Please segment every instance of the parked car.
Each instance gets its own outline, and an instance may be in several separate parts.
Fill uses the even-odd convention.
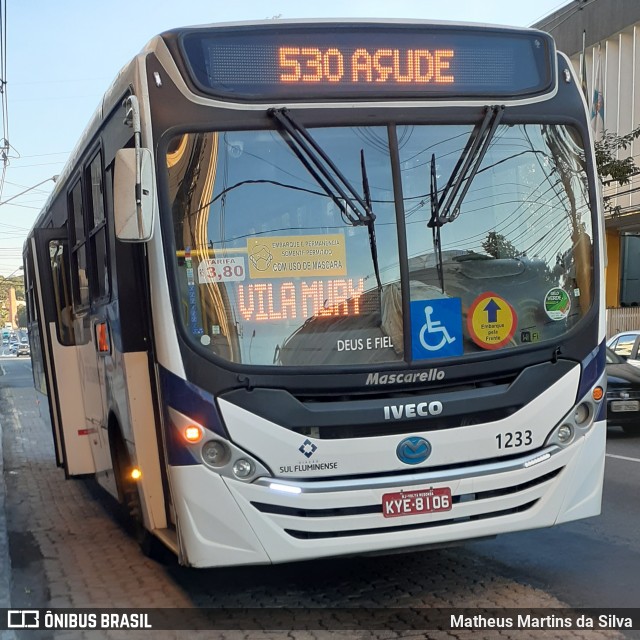
[[[612,426],[621,426],[627,435],[640,435],[640,369],[628,363],[624,357],[607,348],[606,353],[607,391],[606,397],[607,401],[607,414],[608,424]]]
[[[614,352],[618,355],[623,356],[629,364],[640,368],[640,330],[633,330],[618,333],[606,341],[606,345]]]

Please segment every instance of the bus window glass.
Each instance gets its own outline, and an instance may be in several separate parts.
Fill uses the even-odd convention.
[[[74,345],[73,315],[68,262],[68,255],[65,242],[54,240],[49,243],[49,249],[53,297],[56,311],[56,326],[59,340],[62,345]]]
[[[74,186],[70,198],[70,205],[71,223],[74,234],[73,240],[72,259],[73,268],[72,272],[74,296],[74,302],[76,307],[86,307],[89,303],[89,294],[85,240],[84,209],[82,202],[82,184],[79,179]]]
[[[27,316],[29,325],[38,322],[38,309],[36,304],[34,270],[32,254],[32,249],[28,247],[25,254],[24,265],[25,263],[25,284],[27,303]]]
[[[89,171],[91,186],[91,211],[92,227],[89,232],[90,238],[93,280],[91,284],[91,299],[98,300],[105,298],[109,292],[109,268],[107,262],[106,229],[102,166],[101,157],[98,153],[91,163]]]
[[[314,137],[360,194],[363,190],[362,151],[375,216],[377,261],[381,288],[375,275],[374,255],[366,226],[353,226],[276,131],[216,132],[184,135],[174,139],[167,153],[170,197],[173,212],[181,314],[187,332],[218,355],[238,363],[291,365],[354,364],[396,361],[402,358],[402,325],[393,314],[387,319],[381,311],[381,298],[388,298],[400,311],[398,247],[387,128],[334,128],[311,131]],[[384,324],[391,322],[394,332]]]
[[[90,164],[91,197],[93,224],[91,225],[94,229],[104,218],[104,203],[102,183],[102,165],[99,153]]]
[[[440,229],[440,252],[434,250],[431,220],[431,174],[435,179],[439,197],[454,186],[451,176],[473,130],[472,126],[399,126],[397,132],[407,243],[410,301],[408,322],[403,316],[397,231],[388,139],[384,128],[311,129],[313,137],[359,191],[364,183],[359,151],[364,150],[366,176],[375,214],[375,246],[381,283],[376,282],[372,247],[365,225],[352,225],[280,137],[273,131],[187,134],[174,139],[167,155],[174,223],[182,320],[188,333],[222,357],[239,363],[292,365],[355,364],[454,357],[489,349],[504,349],[555,339],[570,330],[591,307],[593,296],[592,230],[583,149],[575,130],[565,126],[539,125],[499,126],[457,212]],[[403,325],[411,326],[411,336],[403,334]],[[404,342],[411,344],[411,353],[404,353]],[[462,176],[461,193],[467,185]]]
[[[84,243],[74,251],[75,260],[77,269],[75,273],[76,281],[76,307],[85,307],[89,305],[89,286],[87,274],[86,246]]]
[[[410,276],[413,359],[418,360],[489,349],[502,349],[557,338],[572,328],[591,307],[593,295],[592,229],[584,151],[575,130],[564,126],[519,125],[499,127],[458,211],[440,212],[454,218],[440,227],[441,258],[434,248],[433,233],[427,226],[432,214],[427,187],[433,161],[440,201],[446,190],[452,173],[473,128],[465,126],[399,128],[398,137],[404,140],[400,152]],[[444,325],[450,338],[459,335],[462,340],[434,349],[446,336],[440,330]]]
[[[109,269],[107,260],[108,256],[106,249],[106,226],[102,225],[91,238],[91,243],[93,248],[92,255],[94,262],[94,266],[96,277],[96,281],[94,299],[103,299],[109,294]]]
[[[78,243],[83,242],[85,235],[84,217],[83,212],[81,184],[79,180],[74,187],[71,196],[71,204],[74,235],[73,240],[74,245]]]

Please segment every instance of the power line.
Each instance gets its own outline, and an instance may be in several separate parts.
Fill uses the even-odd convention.
[[[6,204],[22,195],[31,191],[51,180],[51,181],[56,182],[58,178],[58,175],[54,175],[43,180],[35,185],[31,186],[3,201],[0,201],[0,206]]]
[[[9,136],[8,107],[7,94],[7,37],[7,14],[6,2],[0,1],[0,71],[2,83],[2,104],[3,132],[4,138],[8,144]]]
[[[20,189],[27,189],[29,185],[21,184],[9,181],[6,181],[6,184]],[[35,193],[34,194],[40,193],[44,195],[48,195],[50,191],[45,189],[32,188],[32,189]]]
[[[56,162],[38,163],[25,165],[21,165],[17,166],[13,165],[12,168],[14,170],[25,168],[30,168],[40,166],[49,166],[53,165],[58,166],[64,165],[65,160]]]
[[[582,10],[588,5],[593,3],[598,0],[575,0],[578,4],[574,7],[572,12],[569,14],[562,20],[553,26],[553,29],[557,28],[565,22],[576,13]]]
[[[545,30],[550,31],[554,30],[579,11],[583,10],[588,5],[598,0],[573,0],[573,2],[565,7],[563,11],[559,11],[558,13],[551,22],[544,25]],[[534,25],[539,23],[545,18],[541,18],[533,23]],[[553,15],[553,11],[551,14],[546,14],[549,16]]]
[[[37,154],[21,156],[21,159],[33,158],[49,156],[62,155],[67,156],[71,153],[68,151],[64,151],[66,152],[54,152],[41,154]]]
[[[567,6],[565,2],[562,2],[550,10],[545,11],[545,13],[541,15],[529,25],[532,26],[537,24],[546,18],[552,15],[556,12],[563,8],[569,10],[571,5]]]
[[[6,171],[9,161],[9,156],[11,147],[9,143],[9,130],[8,109],[7,86],[7,13],[6,2],[0,1],[0,84],[1,106],[3,125],[3,139],[0,144],[0,153],[3,165],[2,174],[0,180],[0,199],[1,201],[5,183]]]

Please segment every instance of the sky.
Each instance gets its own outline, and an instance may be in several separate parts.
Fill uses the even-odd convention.
[[[0,275],[6,277],[20,272],[24,240],[54,184],[51,178],[61,172],[69,155],[98,105],[103,94],[118,72],[154,35],[175,27],[240,20],[306,18],[400,18],[459,21],[528,26],[567,4],[570,0],[538,0],[532,3],[513,0],[355,0],[178,0],[111,0],[101,3],[90,0],[0,0],[6,22],[4,87],[7,109],[3,116],[2,137],[7,139],[11,147],[0,194]]]

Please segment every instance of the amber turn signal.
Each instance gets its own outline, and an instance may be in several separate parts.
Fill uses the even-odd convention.
[[[185,427],[183,431],[183,435],[185,439],[188,442],[192,444],[197,443],[202,439],[204,434],[203,430],[200,426],[194,425],[190,425]]]

